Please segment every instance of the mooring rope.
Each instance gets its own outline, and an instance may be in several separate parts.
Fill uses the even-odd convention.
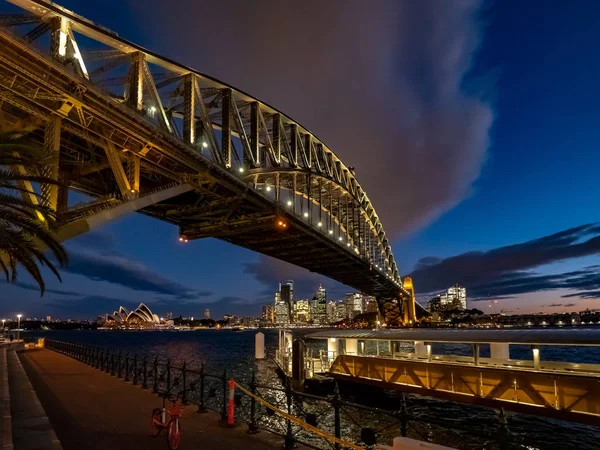
[[[290,421],[298,425],[302,428],[310,432],[331,442],[339,444],[346,448],[354,450],[364,450],[364,448],[355,444],[336,437],[316,427],[311,425],[300,419],[281,410],[260,397],[252,393],[237,383],[235,381],[235,386],[241,390],[245,394],[253,398],[266,407]]]

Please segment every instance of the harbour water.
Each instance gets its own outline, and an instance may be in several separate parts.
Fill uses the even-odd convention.
[[[208,373],[221,374],[225,371],[244,385],[250,381],[251,368],[255,368],[260,383],[280,387],[280,380],[275,374],[275,365],[271,358],[275,352],[277,344],[277,330],[264,330],[267,360],[254,362],[254,330],[239,331],[217,330],[184,331],[55,331],[26,333],[26,337],[44,337],[87,345],[115,349],[132,354],[155,356],[169,358],[176,363],[184,360],[190,365],[198,366],[203,362]],[[408,433],[425,438],[432,434],[436,435],[435,441],[462,449],[489,449],[498,447],[492,440],[480,437],[488,434],[491,438],[498,425],[498,411],[490,409],[437,400],[430,398],[411,395],[406,398],[410,413],[424,420],[431,419],[439,424],[434,428],[415,427]],[[540,449],[573,449],[590,450],[600,448],[600,427],[593,427],[519,414],[508,413],[508,425],[517,448]],[[600,363],[600,352],[595,348],[557,348],[543,356],[549,360],[568,360],[574,362]],[[369,400],[370,406],[393,407],[397,399],[392,395],[382,393],[381,397]],[[435,353],[467,353],[470,349],[454,345],[434,348]],[[513,358],[526,358],[531,351],[515,347]],[[348,396],[347,401],[363,400]]]

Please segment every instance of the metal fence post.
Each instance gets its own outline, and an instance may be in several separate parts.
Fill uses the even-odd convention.
[[[137,352],[134,356],[133,363],[133,385],[137,385],[138,383],[138,376],[137,357]]]
[[[182,367],[182,375],[181,373],[182,381],[182,388],[181,401],[184,406],[188,403],[187,400],[186,384],[187,370],[186,361],[184,361]]]
[[[207,411],[205,404],[205,378],[204,363],[201,364],[200,373],[200,399],[197,413],[206,413]]]
[[[153,365],[154,365],[153,370],[153,393],[158,393],[158,357],[155,357]]]
[[[227,374],[225,369],[223,372],[222,384],[223,390],[223,403],[221,411],[221,420],[224,422],[228,421],[227,420],[227,404],[228,398],[227,393],[228,395],[227,388]]]
[[[339,401],[340,403],[339,388],[337,382],[335,382],[334,387],[334,393],[332,403],[334,410],[334,432],[337,439],[341,438],[341,425],[340,410],[340,406]],[[335,443],[335,449],[338,450],[341,448],[339,443]]]
[[[510,432],[508,426],[507,418],[505,412],[502,407],[499,414],[499,426],[497,430],[497,439],[500,450],[505,450],[509,449],[510,445]]]
[[[114,376],[116,375],[115,366],[115,350],[113,349],[111,353],[111,370],[110,372],[112,376]]]
[[[148,388],[147,379],[147,356],[145,355],[143,359],[143,378],[142,389],[146,389]]]
[[[401,434],[402,438],[407,436],[408,424],[408,414],[405,396],[403,392],[402,394],[401,401],[401,408],[399,414],[401,429]]]
[[[292,422],[288,419],[286,419],[286,431],[284,448],[287,450],[292,450],[294,447],[294,439],[293,435]],[[286,394],[287,412],[290,416],[292,414],[292,410],[293,394],[291,385],[291,381],[288,377],[286,380],[285,390]]]
[[[125,357],[125,376],[124,381],[130,381],[129,374],[129,353],[127,353]]]
[[[170,393],[172,387],[171,384],[171,359],[169,358],[166,365],[166,375],[167,379],[166,392],[169,393]]]
[[[259,432],[259,430],[256,418],[256,401],[255,397],[257,389],[256,384],[255,370],[253,368],[251,375],[250,390],[253,395],[250,399],[251,404],[250,405],[250,420],[248,432],[250,434],[255,434]]]
[[[122,378],[122,350],[119,350],[117,366],[117,376],[118,378]]]

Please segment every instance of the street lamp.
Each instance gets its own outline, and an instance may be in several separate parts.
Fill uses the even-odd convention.
[[[17,314],[18,321],[17,334],[17,341],[19,341],[20,337],[20,320],[22,316],[21,314]]]

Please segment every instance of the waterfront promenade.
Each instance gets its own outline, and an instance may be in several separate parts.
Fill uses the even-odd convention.
[[[104,450],[167,449],[167,444],[164,435],[154,438],[150,436],[150,415],[153,408],[161,406],[161,399],[149,390],[145,390],[61,354],[44,349],[37,349],[20,353],[19,357],[64,450],[77,450],[81,449]],[[181,449],[216,449],[273,450],[281,448],[283,439],[265,431],[253,436],[246,434],[247,426],[243,425],[233,428],[222,427],[218,422],[219,416],[212,412],[197,414],[197,405],[189,405],[182,421],[183,436]]]

